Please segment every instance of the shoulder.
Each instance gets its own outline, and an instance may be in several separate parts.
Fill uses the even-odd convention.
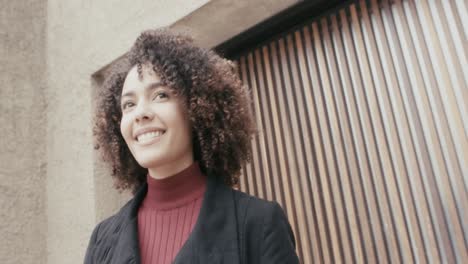
[[[281,206],[275,201],[270,201],[253,196],[243,192],[237,190],[233,190],[234,199],[236,204],[236,208],[238,211],[240,219],[241,217],[248,218],[254,221],[263,221],[267,218],[275,216],[276,220],[278,217],[287,219],[285,214]]]
[[[110,254],[107,254],[113,250],[114,250],[122,230],[124,230],[130,222],[130,216],[133,200],[132,199],[125,205],[115,214],[103,220],[97,224],[92,233],[86,252],[84,263],[86,264],[97,263],[101,263],[98,259],[105,257]]]
[[[234,190],[234,196],[237,212],[240,239],[244,245],[242,255],[251,262],[256,263],[299,263],[295,249],[296,248],[294,235],[286,215],[280,205],[274,201],[269,201],[255,197],[239,191]]]
[[[99,222],[95,227],[91,235],[90,244],[97,244],[103,240],[107,240],[117,235],[122,228],[126,223],[129,217],[131,206],[133,199],[129,200],[119,211],[112,215]]]

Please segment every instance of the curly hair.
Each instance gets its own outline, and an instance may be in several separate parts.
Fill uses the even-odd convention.
[[[250,141],[256,130],[252,114],[250,97],[248,88],[242,84],[237,73],[236,64],[219,56],[213,51],[195,46],[192,38],[172,32],[167,28],[144,31],[136,40],[134,44],[121,63],[113,67],[100,90],[97,100],[95,122],[93,130],[97,149],[101,150],[102,158],[111,166],[116,188],[121,190],[130,189],[134,192],[146,181],[147,170],[139,165],[131,153],[120,132],[120,123],[122,115],[120,101],[123,84],[127,74],[134,65],[141,69],[141,65],[149,63],[156,74],[160,76],[162,83],[166,85],[182,96],[191,122],[194,157],[205,175],[219,178],[230,187],[238,184],[241,167],[244,162],[249,162],[251,158]]]

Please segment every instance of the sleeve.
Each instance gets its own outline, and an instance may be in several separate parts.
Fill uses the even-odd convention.
[[[98,224],[94,229],[91,236],[90,240],[88,244],[84,261],[84,264],[92,264],[94,263],[93,259],[92,255],[93,256],[95,246],[97,239],[98,231],[101,224]]]
[[[295,250],[295,240],[293,232],[285,214],[278,203],[274,202],[273,207],[265,216],[263,223],[263,239],[261,243],[261,259],[260,263],[265,264],[294,264],[299,263],[299,260]]]

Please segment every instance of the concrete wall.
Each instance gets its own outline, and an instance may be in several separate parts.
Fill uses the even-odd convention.
[[[46,263],[46,242],[47,225],[45,205],[46,197],[46,144],[44,140],[46,129],[46,101],[44,96],[46,60],[45,56],[46,6],[45,1],[36,1],[19,0],[15,1],[2,1],[0,11],[0,126],[1,130],[0,139],[0,263],[4,264],[31,263]]]

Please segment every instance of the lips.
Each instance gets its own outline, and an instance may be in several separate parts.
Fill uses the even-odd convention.
[[[159,137],[164,134],[164,131],[152,131],[140,135],[136,138],[138,142],[144,143],[150,141],[155,138]]]
[[[149,127],[147,128],[143,128],[136,131],[134,138],[137,142],[143,143],[148,142],[161,136],[165,133],[165,130],[161,128],[153,127]]]

